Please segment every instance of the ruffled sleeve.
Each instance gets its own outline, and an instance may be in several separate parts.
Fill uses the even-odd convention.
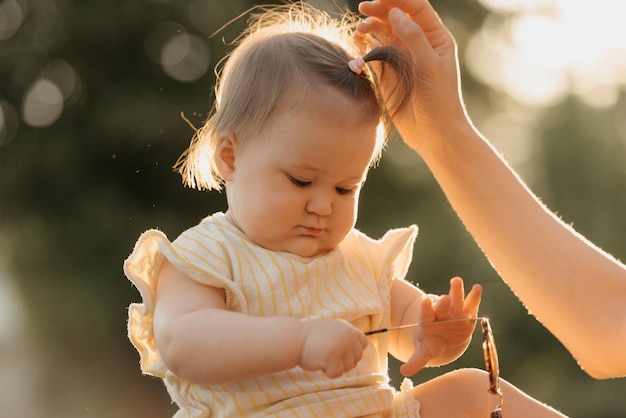
[[[246,303],[239,288],[233,283],[226,256],[218,247],[207,244],[202,244],[197,235],[202,233],[205,228],[202,224],[182,234],[174,243],[170,242],[164,233],[158,230],[148,230],[139,237],[133,251],[124,264],[124,271],[127,277],[139,291],[143,302],[129,304],[128,336],[140,355],[140,365],[144,373],[164,378],[167,370],[156,345],[153,329],[153,321],[158,277],[164,258],[172,263],[177,269],[193,279],[203,284],[224,289],[226,294],[227,309],[235,306],[238,311],[246,311]]]
[[[165,235],[159,230],[149,230],[142,234],[138,240],[133,251],[124,264],[124,271],[127,277],[136,287],[139,291],[142,299],[142,303],[133,303],[129,306],[128,335],[132,343],[139,352],[141,368],[144,373],[164,378],[167,370],[157,349],[153,331],[153,318],[158,275],[166,253],[170,253],[168,258],[178,258],[172,249],[171,244]]]
[[[385,249],[381,254],[383,259],[381,265],[385,268],[390,268],[392,278],[397,279],[405,279],[412,260],[414,244],[417,236],[418,230],[417,225],[411,225],[410,227],[390,230],[380,239],[381,246]]]
[[[392,229],[386,232],[382,238],[378,239],[373,239],[357,230],[353,230],[353,233],[349,236],[344,245],[354,248],[355,253],[363,253],[369,264],[369,268],[377,279],[377,281],[388,281],[395,278],[403,280],[406,276],[412,260],[414,244],[419,230],[415,224],[405,228]]]

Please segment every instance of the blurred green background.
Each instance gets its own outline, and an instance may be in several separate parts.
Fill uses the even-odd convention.
[[[142,417],[166,418],[175,411],[160,380],[140,375],[138,356],[126,337],[126,307],[141,298],[122,273],[122,264],[142,231],[157,226],[172,239],[206,215],[225,208],[224,194],[186,190],[170,167],[187,146],[193,132],[180,113],[198,128],[211,108],[214,68],[246,21],[240,18],[211,38],[220,27],[249,8],[254,2],[242,0],[1,0],[0,5],[0,416],[9,418]],[[598,1],[582,12],[566,8],[580,2],[494,0],[432,0],[459,42],[465,100],[472,118],[548,206],[599,245],[620,258],[626,254],[626,77],[626,37],[616,17],[621,2]],[[446,292],[450,277],[461,274],[469,284],[481,283],[485,290],[481,313],[491,317],[500,355],[502,376],[526,392],[573,417],[626,417],[626,380],[594,381],[581,371],[568,353],[525,309],[501,281],[454,214],[422,161],[397,139],[392,141],[379,167],[372,172],[364,191],[358,227],[376,238],[389,228],[416,223],[421,227],[409,278],[430,293]],[[456,367],[483,367],[478,333],[465,355],[450,366],[426,370],[414,377],[416,384]],[[335,4],[355,10],[357,2],[335,0]],[[332,1],[312,1],[319,8],[334,8]],[[394,384],[399,384],[396,362],[391,363]]]

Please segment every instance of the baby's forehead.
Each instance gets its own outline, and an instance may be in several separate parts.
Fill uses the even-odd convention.
[[[270,118],[280,112],[293,111],[306,113],[315,112],[327,113],[331,119],[343,121],[347,123],[370,122],[380,122],[380,116],[379,112],[373,113],[371,103],[366,103],[355,98],[343,91],[322,81],[309,78],[302,77],[286,87],[280,99],[276,104],[274,111],[270,114]]]

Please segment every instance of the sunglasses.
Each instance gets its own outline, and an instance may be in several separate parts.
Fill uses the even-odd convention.
[[[495,409],[490,413],[490,418],[502,418],[502,414],[501,410],[503,403],[503,395],[500,387],[499,368],[499,362],[494,337],[488,317],[478,317],[476,318],[467,318],[408,324],[400,326],[376,329],[365,332],[365,335],[369,335],[413,327],[468,321],[475,322],[480,322],[483,336],[482,345],[486,369],[489,379],[489,393],[499,396],[499,402]]]

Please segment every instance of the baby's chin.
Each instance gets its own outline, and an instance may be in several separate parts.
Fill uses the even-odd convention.
[[[309,258],[313,258],[322,256],[331,252],[338,246],[341,241],[336,235],[329,234],[325,232],[318,235],[312,235],[302,234],[300,230],[295,233],[278,234],[260,234],[254,235],[243,230],[249,239],[257,245],[268,250],[283,253],[287,253],[298,257]]]
[[[301,237],[294,242],[285,243],[281,248],[277,248],[274,250],[291,254],[299,257],[308,258],[313,258],[322,256],[333,250],[337,246],[320,245],[319,240]]]

